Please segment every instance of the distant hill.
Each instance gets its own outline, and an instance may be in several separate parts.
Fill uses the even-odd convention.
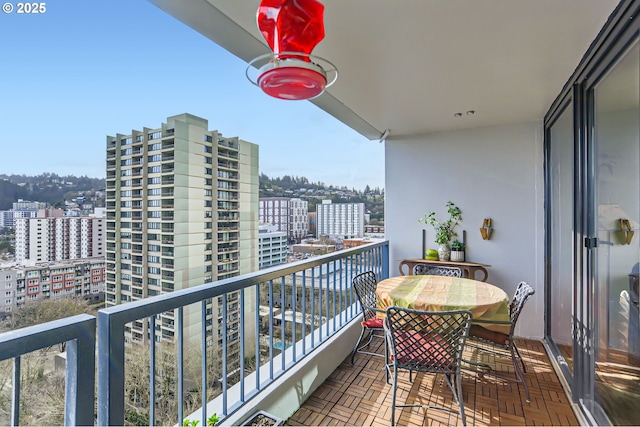
[[[51,173],[45,173],[37,176],[15,175],[0,174],[0,210],[6,210],[11,209],[13,203],[20,199],[47,203],[55,207],[64,207],[64,202],[75,198],[81,193],[90,197],[92,193],[105,191],[105,178],[91,178],[84,176],[61,176]],[[309,212],[315,212],[315,205],[323,200],[331,200],[335,203],[365,203],[365,212],[370,213],[373,224],[382,223],[384,219],[384,190],[376,187],[372,189],[367,185],[364,190],[349,189],[345,186],[339,187],[318,182],[310,182],[307,178],[287,175],[275,178],[271,178],[265,174],[261,174],[259,178],[259,191],[260,197],[294,197],[309,201]],[[104,199],[95,202],[95,206],[103,206]]]
[[[382,224],[384,220],[384,190],[377,187],[372,189],[367,185],[363,191],[349,189],[345,186],[340,187],[328,186],[321,182],[313,183],[304,177],[290,176],[286,175],[281,178],[271,178],[261,173],[259,180],[259,197],[286,197],[299,198],[309,202],[309,212],[315,212],[315,206],[323,200],[330,200],[334,203],[365,203],[365,212],[370,214],[371,224]]]
[[[50,173],[45,173],[37,176],[13,175],[0,174],[0,210],[7,210],[12,208],[12,204],[19,199],[42,202],[59,207],[64,206],[64,201],[77,197],[78,193],[95,192],[104,190],[105,183],[103,178],[91,178],[84,176],[79,177],[73,176],[61,176]]]

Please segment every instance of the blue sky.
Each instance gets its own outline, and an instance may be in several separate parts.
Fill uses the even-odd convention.
[[[224,136],[237,137],[260,145],[260,171],[272,177],[287,175],[305,176],[311,181],[359,189],[366,185],[383,188],[384,182],[384,146],[376,141],[370,141],[307,101],[283,101],[268,97],[245,78],[246,64],[211,41],[144,0],[49,0],[44,15],[0,13],[0,173],[33,175],[47,172],[104,177],[106,135],[125,134],[143,127],[157,127],[170,116],[186,112],[208,119],[210,129],[220,131]],[[8,0],[16,8],[18,1]]]

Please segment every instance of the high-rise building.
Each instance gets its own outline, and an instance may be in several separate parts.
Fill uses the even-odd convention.
[[[291,219],[290,236],[294,241],[299,242],[308,235],[309,231],[308,202],[298,198],[291,198],[290,203]]]
[[[27,261],[36,262],[44,262],[79,259],[105,256],[105,215],[98,215],[83,217],[64,217],[62,209],[40,209],[36,217],[32,218],[15,218],[15,254],[17,262],[22,263]]]
[[[208,121],[188,113],[170,117],[160,127],[107,137],[107,176],[106,180],[107,244],[106,305],[110,306],[208,283],[258,270],[258,146],[235,138],[226,138],[216,131],[208,131]],[[211,346],[222,342],[222,323],[227,323],[228,356],[239,349],[238,331],[240,306],[236,295],[228,297],[227,320],[222,319],[222,298],[213,301],[207,312],[208,341]],[[185,308],[184,323],[186,337],[201,336],[200,306]],[[156,329],[156,339],[172,339],[174,335],[174,319],[172,313],[163,313]],[[136,341],[144,341],[148,335],[147,322],[133,322],[127,332],[127,338]],[[256,307],[248,291],[244,311],[251,313]],[[245,331],[247,337],[254,337],[255,331]],[[245,355],[251,349],[245,346]]]
[[[259,221],[262,223],[266,223],[275,226],[277,231],[285,232],[287,236],[289,236],[290,228],[290,198],[282,197],[268,197],[259,199]]]
[[[259,198],[259,216],[260,222],[274,225],[278,231],[285,232],[288,237],[291,241],[299,241],[308,235],[308,202],[297,198],[274,197]]]
[[[349,239],[363,237],[364,233],[364,203],[338,203],[334,204],[329,200],[323,200],[321,204],[316,205],[317,219],[316,217],[317,236],[339,237],[343,239]]]

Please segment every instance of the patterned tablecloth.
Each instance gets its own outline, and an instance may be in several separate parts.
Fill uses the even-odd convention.
[[[397,306],[426,311],[440,311],[465,309],[471,311],[473,319],[509,321],[509,296],[501,289],[488,283],[465,278],[438,276],[416,275],[412,276],[397,276],[379,282],[376,287],[377,301],[378,308],[385,310],[388,306]],[[508,326],[481,324],[487,329],[508,334],[509,330]]]

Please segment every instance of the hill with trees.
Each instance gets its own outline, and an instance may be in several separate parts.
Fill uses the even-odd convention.
[[[292,176],[286,175],[281,178],[271,178],[262,172],[260,176],[260,197],[290,197],[305,200],[309,203],[309,212],[315,212],[315,206],[323,200],[330,200],[334,203],[364,203],[366,213],[370,213],[371,224],[384,224],[384,190],[377,187],[372,189],[368,185],[362,191],[344,186],[338,187],[320,182],[311,182],[305,177]]]
[[[0,174],[0,210],[8,210],[12,208],[12,204],[20,199],[47,203],[55,207],[64,207],[64,201],[73,199],[80,194],[90,198],[96,192],[104,191],[105,183],[104,178],[90,178],[86,176],[61,176],[51,173],[45,173],[36,176]],[[101,206],[99,202],[95,206]]]
[[[90,178],[86,176],[77,177],[72,175],[62,176],[52,173],[46,173],[35,176],[0,174],[0,210],[8,210],[12,208],[12,203],[19,199],[49,203],[50,206],[63,208],[65,201],[70,201],[82,194],[89,201],[97,194],[104,193],[105,183],[104,178]],[[293,197],[305,200],[309,203],[309,212],[315,212],[315,206],[323,200],[330,200],[334,203],[365,203],[365,212],[370,213],[371,223],[376,224],[382,224],[384,220],[384,190],[377,187],[372,189],[367,185],[364,190],[349,189],[346,185],[339,187],[318,182],[311,182],[305,177],[286,175],[282,177],[271,178],[262,172],[259,178],[260,197]],[[95,207],[104,206],[104,199],[103,195],[94,202]]]

